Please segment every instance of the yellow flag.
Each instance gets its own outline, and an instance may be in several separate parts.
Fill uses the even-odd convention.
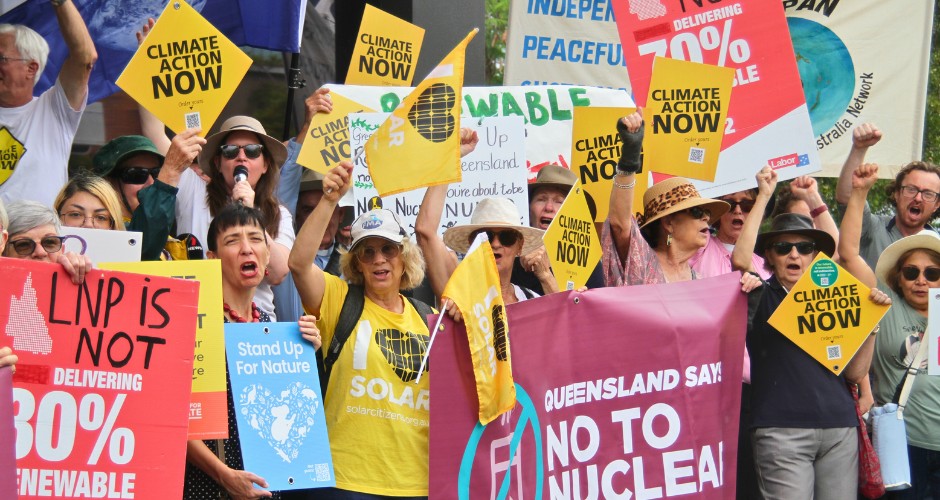
[[[868,300],[870,289],[821,252],[797,282],[767,322],[836,375],[840,374],[890,307],[877,305]]]
[[[371,177],[380,197],[428,186],[456,182],[462,180],[459,147],[459,119],[461,112],[462,89],[466,47],[479,30],[474,28],[404,100],[366,143],[366,157]]]
[[[442,295],[452,301],[461,312],[467,331],[479,404],[479,422],[485,425],[501,414],[513,408],[516,400],[515,388],[512,376],[507,322],[496,263],[489,243],[482,234],[471,248],[463,261],[459,264],[445,287]]]

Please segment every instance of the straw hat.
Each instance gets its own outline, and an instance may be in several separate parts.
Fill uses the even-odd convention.
[[[679,177],[673,177],[653,185],[644,194],[643,200],[644,204],[644,213],[640,222],[642,228],[667,215],[673,214],[693,207],[700,206],[710,211],[709,226],[731,208],[727,202],[708,198],[702,198],[694,186],[687,179]]]
[[[545,187],[553,187],[561,190],[567,193],[573,187],[577,180],[577,175],[569,169],[556,164],[549,164],[541,168],[538,173],[535,182],[527,185],[530,203],[534,193],[538,188]]]
[[[521,218],[519,211],[515,204],[508,198],[485,198],[479,202],[472,214],[470,224],[459,225],[448,228],[443,235],[445,244],[456,252],[466,253],[470,245],[469,236],[474,232],[481,229],[495,229],[508,228],[516,230],[522,234],[524,239],[521,255],[526,255],[543,245],[542,237],[545,231],[520,224]]]
[[[208,137],[205,145],[202,149],[198,159],[200,167],[205,174],[212,177],[215,172],[214,157],[220,153],[218,149],[229,133],[237,131],[247,131],[256,133],[260,139],[265,149],[273,158],[274,168],[280,168],[287,158],[287,149],[280,141],[266,134],[265,130],[261,123],[254,118],[246,116],[233,116],[223,122],[218,132]]]
[[[894,242],[885,249],[880,256],[877,262],[875,273],[879,281],[888,285],[887,275],[891,270],[897,267],[899,258],[907,252],[914,249],[920,249],[931,250],[940,254],[940,237],[934,230],[924,229],[918,233],[901,239]]]
[[[775,236],[786,234],[794,234],[809,237],[815,242],[817,250],[821,251],[829,256],[833,255],[835,248],[834,238],[826,232],[815,228],[811,219],[803,215],[790,213],[778,215],[773,219],[770,230],[758,235],[755,245],[755,252],[762,256],[767,246]]]

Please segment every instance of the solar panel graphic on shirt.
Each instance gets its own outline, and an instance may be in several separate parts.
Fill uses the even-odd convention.
[[[502,304],[495,304],[492,309],[492,318],[494,330],[493,341],[493,345],[497,360],[502,361],[507,361],[507,344],[505,316],[505,312]]]
[[[456,102],[456,93],[454,88],[444,83],[435,83],[423,91],[419,96],[414,106],[409,110],[408,117],[410,122],[421,136],[433,142],[442,142],[448,139],[454,132],[456,125],[456,120],[452,112]]]
[[[376,344],[381,350],[386,360],[398,377],[404,382],[411,382],[416,379],[429,339],[429,335],[422,335],[409,332],[402,332],[396,329],[378,329],[374,337]],[[425,367],[425,371],[429,372],[429,365]]]

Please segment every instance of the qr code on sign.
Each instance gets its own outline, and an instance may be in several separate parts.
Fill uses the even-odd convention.
[[[842,357],[841,352],[841,347],[839,344],[834,346],[827,346],[827,356],[828,360],[839,359]]]
[[[324,463],[320,463],[315,465],[316,473],[316,482],[323,482],[330,481],[330,470],[328,464]]]
[[[689,153],[688,161],[694,163],[698,163],[700,164],[704,162],[705,150],[702,148],[691,147]]]
[[[201,128],[201,117],[199,112],[194,112],[190,113],[186,113],[184,116],[185,118],[185,125],[187,129],[196,128]]]

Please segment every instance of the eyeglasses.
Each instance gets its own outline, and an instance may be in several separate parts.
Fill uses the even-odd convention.
[[[900,187],[901,192],[904,197],[913,199],[919,193],[924,201],[930,203],[937,201],[938,197],[940,197],[940,193],[929,190],[922,190],[912,185],[905,185]]]
[[[779,241],[772,244],[771,247],[777,255],[784,256],[790,254],[792,248],[796,247],[799,254],[804,255],[809,255],[813,253],[816,248],[815,242],[798,242],[796,243]]]
[[[730,205],[729,213],[735,211],[736,206],[740,207],[741,211],[746,213],[751,211],[755,204],[755,201],[750,199],[744,199],[737,201],[730,199],[720,198],[720,200],[725,202]]]
[[[162,168],[127,167],[119,172],[121,182],[125,184],[139,185],[147,183],[148,176],[156,180]]]
[[[74,227],[83,226],[90,218],[93,228],[113,228],[113,224],[114,220],[111,216],[103,214],[96,214],[87,216],[81,212],[75,211],[69,211],[71,212],[60,213],[59,215],[61,220],[69,226]]]
[[[682,211],[689,214],[692,218],[696,219],[707,218],[711,219],[711,212],[709,209],[696,206]]]
[[[245,156],[250,159],[255,159],[261,156],[264,148],[263,144],[247,144],[242,146],[230,144],[226,144],[219,147],[222,156],[227,159],[235,159],[238,155],[240,149],[244,149]]]
[[[13,249],[19,256],[27,256],[33,253],[37,245],[35,240],[27,238],[20,238],[22,239],[10,240],[7,245]],[[48,253],[54,253],[61,250],[64,242],[67,238],[63,236],[44,236],[38,243]]]
[[[361,246],[356,248],[356,255],[358,260],[363,263],[372,263],[380,252],[387,261],[398,257],[401,253],[402,248],[400,245],[392,243],[385,243],[378,250],[376,247],[368,246]]]
[[[940,280],[940,268],[936,267],[927,267],[922,271],[918,268],[914,266],[905,266],[901,268],[901,274],[907,281],[916,281],[922,273],[926,280],[932,282]]]
[[[29,61],[32,59],[24,58],[13,58],[4,56],[0,56],[0,64],[5,64],[11,61]]]
[[[471,244],[476,238],[479,233],[486,233],[488,240],[492,244],[495,238],[498,237],[503,246],[513,246],[522,236],[518,231],[509,229],[503,230],[495,230],[487,229],[485,230],[478,230],[471,233],[468,239]]]

